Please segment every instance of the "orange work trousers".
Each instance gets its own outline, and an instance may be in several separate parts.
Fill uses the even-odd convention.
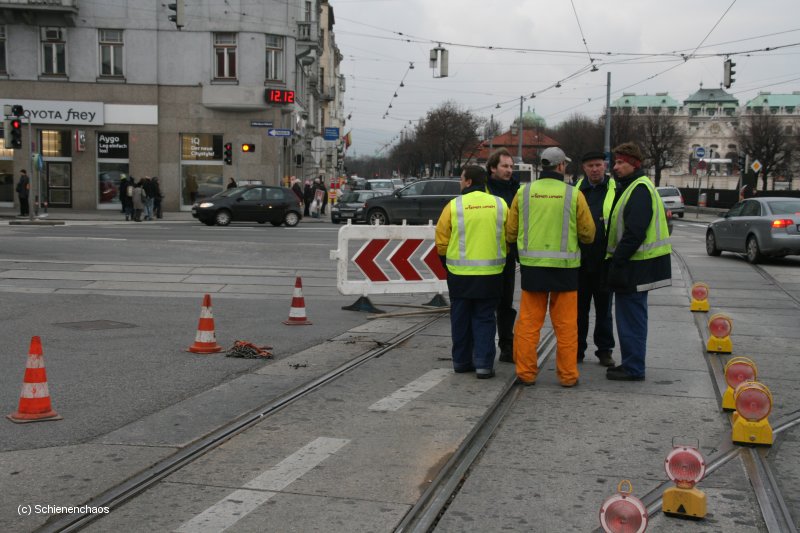
[[[538,374],[538,359],[537,348],[549,301],[550,316],[557,340],[556,373],[561,385],[571,386],[578,380],[579,374],[577,366],[578,333],[577,324],[577,291],[557,292],[534,292],[522,290],[520,312],[514,330],[514,359],[518,378],[526,383],[535,381]]]

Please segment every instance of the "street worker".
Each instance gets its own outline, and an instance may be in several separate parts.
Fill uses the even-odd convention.
[[[642,169],[643,158],[639,146],[632,142],[626,142],[614,148],[614,171],[617,177],[617,187],[608,227],[608,239],[607,252],[609,289],[614,292],[616,325],[621,355],[621,364],[607,369],[607,379],[625,381],[641,381],[645,379],[645,364],[648,322],[648,291],[671,285],[671,247],[665,211],[660,197],[649,178]]]
[[[506,244],[505,225],[509,210],[504,200],[486,192],[486,171],[481,166],[469,165],[461,173],[461,194],[447,204],[441,214],[436,226],[435,239],[438,253],[447,271],[447,283],[451,301],[451,326],[453,367],[456,373],[475,371],[477,379],[486,379],[494,376],[494,361],[496,353],[494,341],[496,333],[495,311],[502,291],[504,266],[506,262]]]
[[[498,336],[498,346],[500,350],[499,361],[513,363],[513,329],[517,314],[513,306],[516,275],[517,251],[515,243],[509,243],[505,266],[503,270],[503,285],[496,313]],[[520,186],[520,182],[512,177],[513,167],[513,158],[506,148],[501,148],[491,153],[487,161],[486,168],[489,175],[487,185],[487,189],[489,193],[502,198],[510,206]]]
[[[585,197],[564,181],[564,172],[570,160],[559,147],[549,147],[541,153],[542,170],[539,179],[520,188],[512,203],[506,228],[509,240],[516,241],[521,267],[521,282],[522,292],[519,317],[515,327],[514,360],[519,381],[527,385],[534,385],[538,372],[537,347],[549,302],[550,318],[557,338],[556,375],[563,387],[577,386],[579,376],[576,358],[578,346],[577,321],[577,295],[580,260],[579,242],[591,244],[595,235],[595,227]]]
[[[595,224],[596,232],[594,241],[590,244],[580,244],[581,258],[578,280],[578,346],[577,359],[580,364],[585,357],[589,327],[589,316],[593,299],[595,310],[595,322],[593,338],[599,363],[606,367],[614,366],[612,352],[615,345],[613,330],[611,294],[607,287],[605,265],[606,243],[606,228],[615,194],[616,181],[606,173],[605,156],[601,151],[589,151],[581,158],[584,175],[576,184],[576,188],[581,191],[586,199]]]

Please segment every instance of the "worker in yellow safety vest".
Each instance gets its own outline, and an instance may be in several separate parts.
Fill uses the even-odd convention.
[[[543,169],[538,179],[521,187],[513,200],[506,229],[510,242],[516,242],[521,268],[521,282],[522,292],[519,315],[514,332],[514,360],[519,381],[527,385],[533,384],[538,374],[538,362],[537,347],[542,326],[549,307],[551,321],[557,338],[556,375],[563,387],[577,386],[579,376],[576,357],[578,345],[577,322],[577,303],[578,273],[581,257],[579,243],[591,243],[595,236],[595,225],[585,198],[578,190],[564,182],[564,173],[569,160],[560,148],[551,147],[544,150],[540,156]]]
[[[509,208],[503,199],[485,192],[486,184],[486,171],[480,166],[472,165],[465,168],[461,175],[461,194],[446,205],[439,218],[435,232],[437,251],[447,271],[447,281],[451,302],[452,361],[455,373],[475,372],[478,379],[486,379],[494,376],[496,322],[495,312],[502,290],[502,274],[506,261],[507,248],[505,226]]]

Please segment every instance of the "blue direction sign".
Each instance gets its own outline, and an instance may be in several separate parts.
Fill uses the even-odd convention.
[[[696,147],[695,150],[695,154],[696,158],[701,159],[705,157],[706,152],[704,147]]]
[[[339,138],[340,130],[336,127],[325,127],[323,133],[323,139],[327,141],[337,141]]]
[[[271,121],[251,120],[251,127],[263,127],[272,128],[273,126],[273,122]]]
[[[274,128],[267,131],[267,135],[273,137],[288,137],[292,136],[292,129],[280,129]]]

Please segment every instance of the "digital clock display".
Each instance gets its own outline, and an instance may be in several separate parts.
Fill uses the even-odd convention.
[[[268,103],[286,104],[295,102],[295,92],[291,90],[275,89],[265,89],[266,99]]]

